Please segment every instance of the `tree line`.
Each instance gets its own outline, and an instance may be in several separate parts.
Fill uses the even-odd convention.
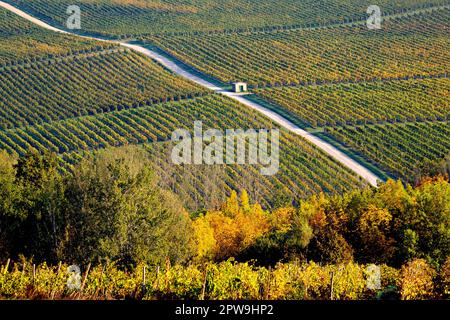
[[[32,153],[15,160],[3,151],[0,155],[0,257],[15,259],[21,257],[32,258],[38,262],[56,263],[62,261],[77,263],[117,263],[123,267],[130,267],[142,262],[152,265],[164,264],[167,260],[174,264],[199,263],[211,261],[219,262],[232,258],[242,262],[253,261],[256,265],[270,266],[295,260],[332,264],[351,262],[383,264],[398,267],[414,259],[424,259],[437,269],[446,261],[450,248],[450,186],[446,175],[422,179],[415,188],[403,185],[400,181],[389,181],[378,188],[357,189],[338,195],[317,194],[292,205],[284,205],[269,212],[256,203],[252,203],[246,191],[242,190],[239,195],[234,190],[220,207],[189,213],[175,194],[160,187],[158,177],[151,168],[146,152],[137,146],[99,151],[86,157],[69,172],[61,173],[56,155]]]

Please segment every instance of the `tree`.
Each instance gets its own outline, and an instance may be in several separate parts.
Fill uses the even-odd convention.
[[[392,216],[387,209],[380,209],[371,204],[360,216],[357,225],[357,232],[359,236],[359,247],[357,247],[357,259],[364,263],[372,263],[381,264],[390,262],[395,252],[395,241],[391,235],[391,228]]]
[[[208,211],[205,215],[198,218],[206,221],[208,225],[212,228],[215,241],[214,256],[215,260],[222,260],[231,257],[235,257],[248,247],[253,244],[256,239],[267,232],[270,228],[268,217],[259,204],[250,205],[247,193],[243,191],[239,200],[234,190],[222,206],[222,210],[216,211]],[[195,222],[199,225],[204,225],[204,222]]]
[[[13,212],[9,217],[9,228],[11,232],[10,237],[14,247],[10,253],[14,256],[22,254],[28,257],[33,257],[37,260],[46,260],[50,262],[55,261],[59,245],[59,239],[61,216],[60,210],[63,206],[63,191],[64,187],[61,176],[58,171],[58,166],[56,154],[48,153],[42,155],[36,152],[31,152],[20,158],[14,166],[14,176],[15,194],[12,199]]]
[[[13,158],[4,151],[0,151],[0,257],[7,257],[11,256],[14,250],[13,246],[13,242],[15,231],[18,229],[16,225],[18,217],[16,217],[14,206],[17,200],[19,191],[14,183],[15,179],[15,175],[14,162]]]
[[[76,262],[99,261],[120,261],[123,265],[134,264],[142,261],[152,264],[161,264],[167,259],[174,263],[184,261],[191,256],[193,248],[192,226],[189,217],[173,194],[158,187],[158,182],[147,165],[146,157],[142,150],[136,147],[105,150],[95,154],[89,159],[84,160],[75,168],[74,173],[67,183],[67,234],[64,254],[66,258]]]
[[[434,292],[434,285],[433,280],[436,274],[435,270],[423,259],[416,259],[403,266],[401,270],[401,295],[402,299],[407,300],[411,300],[428,299],[433,298]]]

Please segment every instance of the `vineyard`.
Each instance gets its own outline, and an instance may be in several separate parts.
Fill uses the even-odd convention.
[[[239,0],[78,0],[6,0],[39,19],[65,30],[67,5],[80,5],[82,29],[69,36],[35,26],[22,12],[0,10],[0,299],[177,300],[194,300],[409,300],[450,298],[450,117],[449,40],[450,2],[446,0],[353,0]],[[187,129],[193,135],[194,121],[202,121],[202,130],[216,129],[225,135],[227,129],[279,130],[279,155],[260,138],[243,137],[246,164],[225,164],[229,149],[216,137],[202,141],[203,165],[174,163],[174,130]],[[380,5],[384,17],[381,30],[369,30],[366,25],[368,5]],[[247,81],[251,94],[229,93],[230,82]],[[252,165],[251,151],[257,142],[259,164]],[[221,164],[207,165],[207,153],[212,152]],[[87,40],[94,35],[130,42]],[[263,175],[262,167],[279,168],[275,175]],[[264,152],[271,154],[270,164],[261,164]]]
[[[273,127],[270,122],[258,114],[226,98],[215,95],[207,95],[203,97],[184,101],[159,104],[134,108],[129,110],[115,111],[93,116],[84,116],[58,121],[4,130],[0,130],[0,148],[12,154],[24,155],[31,150],[57,152],[67,163],[76,163],[81,153],[110,146],[118,146],[132,144],[144,144],[169,140],[172,132],[178,128],[192,129],[195,120],[202,120],[205,127],[222,129],[226,128],[259,129]],[[169,164],[167,152],[169,146],[149,146],[154,162],[154,169],[167,177],[163,180],[170,189],[186,195],[186,203],[192,209],[202,204],[211,205],[205,193],[212,193],[212,189],[204,191],[204,187],[210,180],[212,175],[220,174],[219,185],[215,186],[217,201],[232,190],[247,186],[254,197],[267,205],[277,193],[293,198],[302,198],[320,190],[332,193],[336,193],[364,184],[346,168],[340,166],[300,138],[283,131],[280,143],[280,172],[271,178],[260,175],[258,166],[227,166],[215,169],[176,166]],[[189,179],[198,183],[188,184]]]
[[[309,1],[291,0],[276,2],[268,0],[253,1],[247,0],[236,2],[232,0],[213,1],[205,0],[178,1],[174,0],[152,1],[135,0],[131,1],[119,0],[110,1],[102,0],[83,0],[77,2],[83,13],[83,31],[91,33],[120,37],[129,37],[145,34],[214,32],[226,30],[230,32],[258,29],[271,29],[275,26],[282,28],[288,25],[295,27],[325,25],[365,19],[367,7],[373,3],[367,0],[359,0],[350,2],[343,0]],[[66,7],[74,4],[67,0],[36,0],[32,1],[8,0],[8,2],[45,19],[53,21],[60,25],[64,26],[67,19]],[[390,14],[447,3],[443,0],[405,0],[400,3],[388,0],[381,0],[376,3],[382,7],[385,14]]]
[[[134,144],[144,144],[151,155],[154,171],[165,178],[160,180],[163,187],[174,191],[181,196],[186,207],[193,210],[214,206],[233,190],[244,188],[265,207],[270,207],[279,198],[300,199],[319,191],[338,193],[363,185],[362,181],[347,169],[342,167],[303,140],[284,131],[281,138],[281,163],[279,173],[272,177],[261,176],[258,166],[215,166],[211,168],[201,168],[194,166],[174,166],[167,157],[171,145],[168,141],[173,130],[180,128],[192,128],[194,120],[202,120],[205,126],[215,128],[271,128],[271,122],[259,115],[230,100],[214,95],[202,88],[174,75],[152,61],[127,49],[108,44],[81,50],[70,50],[64,53],[38,56],[28,55],[19,60],[6,63],[0,68],[0,92],[4,98],[0,102],[0,148],[12,154],[23,156],[32,150],[56,152],[62,165],[67,171],[85,155],[102,148]],[[12,30],[15,24],[8,20],[8,24]]]
[[[187,62],[195,68],[224,82],[237,81],[244,81],[256,87],[272,85],[319,84],[346,81],[359,81],[377,78],[382,79],[410,76],[444,74],[449,68],[448,53],[449,39],[447,26],[450,18],[450,8],[431,11],[384,21],[382,30],[368,30],[365,25],[349,25],[313,30],[291,30],[270,32],[239,33],[206,35],[158,36],[149,36],[145,39],[183,61]]]
[[[60,34],[42,29],[10,12],[0,7],[0,71],[4,66],[21,64],[33,60],[58,56],[63,56],[78,52],[97,50],[103,47],[115,46],[116,45],[106,44],[100,42],[82,39],[67,35]]]
[[[226,165],[210,167],[190,165],[176,166],[171,163],[169,156],[171,144],[153,144],[148,147],[153,163],[152,168],[162,177],[161,186],[169,189],[180,196],[187,208],[194,210],[204,207],[215,207],[233,190],[247,190],[252,198],[258,201],[265,208],[273,207],[277,201],[297,201],[313,194],[319,190],[327,193],[336,194],[349,190],[356,186],[363,186],[364,182],[349,171],[333,161],[294,135],[283,131],[280,137],[280,165],[279,172],[272,176],[263,176],[260,172],[260,165]]]
[[[348,126],[337,128],[326,128],[326,133],[331,135],[352,148],[358,151],[374,162],[380,164],[383,169],[397,177],[401,177],[405,180],[410,181],[414,174],[414,170],[426,159],[437,159],[442,158],[450,151],[450,125],[448,121],[445,122],[430,122],[418,123],[369,125],[363,126]]]
[[[86,267],[78,280],[73,280],[67,272],[69,265],[61,263],[57,266],[37,265],[25,262],[3,265],[0,274],[0,298],[13,299],[60,299],[64,298],[75,299],[158,299],[233,300],[248,299],[252,300],[329,299],[348,300],[381,298],[384,292],[406,299],[425,299],[438,296],[438,285],[434,286],[432,277],[436,272],[422,260],[417,260],[397,269],[384,265],[380,266],[381,274],[381,288],[377,290],[368,290],[366,283],[370,276],[367,266],[350,263],[341,266],[333,265],[321,266],[313,262],[301,264],[295,263],[278,264],[274,270],[262,267],[256,268],[247,263],[234,263],[230,261],[202,266],[193,265],[184,267],[167,265],[162,269],[139,265],[132,271],[122,271],[113,264]],[[450,259],[440,273],[444,290],[444,297],[448,295],[450,266]],[[80,282],[80,289],[68,289],[67,282],[75,283]],[[421,282],[414,279],[420,275]]]
[[[159,65],[148,59],[131,51],[122,49],[114,49],[107,51],[101,51],[30,63],[25,65],[0,68],[0,93],[3,98],[0,102],[0,128],[10,128],[37,124],[70,118],[125,109],[169,101],[190,98],[207,93],[206,89],[202,88],[172,74]]]
[[[259,89],[254,92],[267,100],[280,106],[311,127],[372,124],[388,122],[440,121],[450,120],[450,107],[448,96],[450,89],[450,80],[446,78],[439,78],[435,79],[413,79],[397,81],[381,81],[334,85],[285,87],[269,89]]]

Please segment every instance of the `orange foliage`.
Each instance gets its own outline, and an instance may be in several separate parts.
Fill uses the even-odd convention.
[[[215,258],[220,260],[235,256],[254,242],[260,236],[269,231],[270,226],[268,217],[259,204],[250,205],[248,201],[248,195],[244,190],[239,201],[237,195],[234,190],[220,211],[207,212],[204,216],[197,218],[194,227],[197,231],[198,243],[209,243],[211,247],[207,250],[202,247],[202,254],[205,255],[208,250]],[[212,230],[214,241],[207,241],[202,238],[208,237],[207,233],[201,232],[200,225],[205,230],[205,225],[209,225]]]

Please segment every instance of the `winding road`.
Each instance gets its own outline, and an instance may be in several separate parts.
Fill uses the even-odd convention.
[[[333,146],[310,133],[302,129],[283,117],[259,104],[247,99],[243,95],[227,91],[187,71],[168,58],[157,53],[147,48],[134,44],[126,43],[87,36],[83,36],[56,28],[7,3],[0,1],[0,6],[24,18],[33,23],[49,30],[66,34],[71,34],[75,36],[101,41],[113,42],[141,53],[151,58],[173,72],[194,82],[200,85],[237,101],[244,105],[253,109],[261,113],[282,127],[300,136],[320,149],[334,159],[350,169],[365,180],[371,185],[376,187],[378,182],[382,180],[372,172]]]

